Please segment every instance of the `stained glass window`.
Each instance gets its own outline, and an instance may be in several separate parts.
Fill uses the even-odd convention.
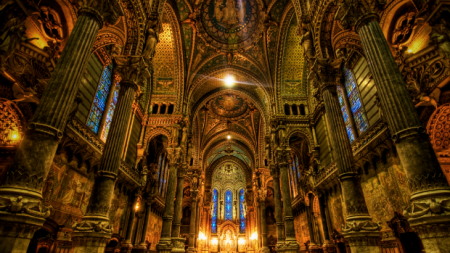
[[[298,158],[299,157],[295,156],[295,161],[297,169],[297,178],[299,182],[300,180],[300,172]]]
[[[232,201],[232,193],[229,189],[225,194],[225,220],[231,220],[233,219],[233,215],[232,208],[233,208]]]
[[[217,189],[214,189],[213,192],[213,200],[212,198],[213,204],[212,218],[211,227],[211,233],[217,233],[217,209],[218,193]]]
[[[106,101],[111,87],[112,81],[112,65],[108,65],[110,66],[105,67],[103,71],[98,89],[92,107],[89,117],[87,125],[94,133],[98,133],[99,129],[100,122],[102,118],[104,111],[106,107]]]
[[[345,77],[345,86],[348,99],[350,107],[357,130],[359,135],[366,131],[368,127],[367,120],[366,116],[363,110],[359,94],[356,87],[356,83],[352,72],[343,65],[343,70]]]
[[[106,142],[106,139],[108,135],[112,120],[114,112],[115,109],[118,101],[120,85],[119,87],[119,81],[117,81],[115,86],[114,93],[106,118],[105,124],[102,131],[102,135],[101,139]]]
[[[245,211],[243,207],[244,207],[244,200],[245,202],[244,195],[244,189],[241,189],[239,193],[240,207],[240,233],[245,233]]]
[[[354,134],[352,129],[350,120],[347,108],[344,101],[345,97],[344,95],[341,87],[338,87],[337,90],[338,98],[345,124],[345,125],[350,142],[351,144],[355,139]]]

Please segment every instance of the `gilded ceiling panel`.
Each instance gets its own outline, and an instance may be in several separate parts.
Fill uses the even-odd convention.
[[[156,52],[154,60],[154,72],[155,70],[154,81],[153,94],[176,94],[177,81],[175,68],[176,68],[175,49],[173,31],[171,25],[168,23],[163,23],[163,32],[159,34],[159,42],[156,47]]]

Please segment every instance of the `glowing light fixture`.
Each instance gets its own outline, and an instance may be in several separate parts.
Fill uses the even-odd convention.
[[[230,87],[234,85],[235,81],[234,77],[230,75],[229,75],[225,77],[224,81],[226,86]]]
[[[249,239],[253,240],[257,240],[258,236],[257,232],[254,232],[251,236],[251,238]]]
[[[242,238],[240,238],[239,237],[238,242],[240,245],[246,244],[246,240]]]
[[[135,210],[136,208],[136,212],[139,208],[139,203],[136,203]]]
[[[205,242],[207,238],[204,234],[204,232],[203,234],[200,230],[198,239],[201,240],[205,240]]]
[[[410,49],[409,48],[408,53],[412,53],[412,50]]]
[[[229,135],[228,134],[227,139],[231,139],[231,136]]]
[[[217,245],[218,243],[218,239],[215,238],[211,240],[211,242],[213,245]]]
[[[19,137],[18,136],[17,134],[13,134],[12,137],[13,140],[15,140]]]

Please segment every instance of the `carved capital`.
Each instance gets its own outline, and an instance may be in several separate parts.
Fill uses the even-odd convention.
[[[341,69],[342,59],[337,59],[332,61],[329,59],[317,59],[314,63],[312,68],[313,72],[311,74],[311,78],[313,78],[315,86],[322,92],[325,90],[329,89],[336,92],[336,87],[342,83],[343,74]]]
[[[78,12],[78,15],[82,15],[89,16],[95,18],[101,27],[103,26],[103,22],[107,23],[112,24],[116,23],[120,16],[124,16],[124,11],[121,5],[119,0],[84,0],[78,2],[82,3]]]
[[[177,166],[180,164],[181,160],[181,156],[182,152],[181,153],[181,148],[177,147],[178,148],[167,148],[167,157],[171,166]]]
[[[150,74],[148,70],[148,66],[145,62],[141,56],[115,56],[114,58],[116,65],[114,69],[115,74],[120,76],[122,80],[120,84],[123,86],[133,88],[136,92],[139,88],[139,82],[142,77],[150,78]]]
[[[360,19],[365,15],[372,12],[370,12],[370,7],[365,5],[364,5],[363,1],[357,0],[344,0],[339,6],[337,11],[336,11],[334,19],[340,21],[342,25],[342,26],[345,30],[350,28],[360,21]]]

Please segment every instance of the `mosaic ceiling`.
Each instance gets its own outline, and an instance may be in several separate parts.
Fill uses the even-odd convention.
[[[206,42],[216,48],[222,51],[234,51],[244,47],[250,46],[254,40],[258,38],[262,29],[262,23],[259,18],[261,9],[256,0],[207,0],[203,3],[202,7],[197,10],[197,15],[202,20],[197,25],[201,35]]]
[[[224,117],[236,117],[241,115],[246,111],[248,107],[248,103],[242,98],[238,95],[232,94],[224,94],[226,95],[221,95],[216,98],[212,101],[211,100],[210,105],[213,111],[218,115]]]

